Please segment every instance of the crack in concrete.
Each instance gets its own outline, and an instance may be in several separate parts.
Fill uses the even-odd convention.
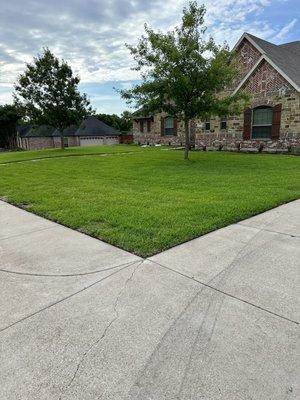
[[[128,283],[132,280],[135,273],[139,266],[143,264],[144,260],[142,260],[134,267],[132,272],[125,282],[123,286],[119,292],[114,303],[113,308],[114,312],[114,316],[109,322],[105,328],[101,336],[91,344],[87,350],[83,353],[77,365],[73,375],[71,379],[67,385],[65,389],[60,395],[58,400],[62,400],[63,397],[69,388],[71,387],[77,376],[80,368],[84,361],[86,357],[92,350],[95,347],[100,343],[100,341],[104,339],[108,331],[114,323],[119,317],[118,305],[121,297]]]
[[[22,322],[56,305],[62,303],[62,302],[71,298],[84,291],[105,280],[109,278],[123,270],[138,262],[139,261],[132,261],[134,262],[126,263],[124,267],[121,263],[120,268],[108,275],[101,278],[97,280],[77,291],[67,296],[36,311],[20,319],[5,327],[0,329],[0,333],[16,325],[17,324]]]

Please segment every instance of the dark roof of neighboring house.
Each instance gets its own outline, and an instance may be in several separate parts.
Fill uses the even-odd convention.
[[[270,60],[297,85],[300,86],[300,41],[296,41],[279,45],[274,44],[247,33],[246,35],[251,38]]]
[[[78,126],[76,125],[70,125],[70,126],[64,129],[63,132],[63,136],[66,137],[74,136],[77,130],[78,130]],[[57,129],[53,132],[52,136],[59,137],[61,136],[61,131],[58,129]]]
[[[41,125],[35,128],[31,128],[23,137],[51,137],[55,129],[53,126],[47,125]]]
[[[32,127],[31,125],[20,125],[18,126],[17,127],[17,132],[19,136],[20,138],[21,136],[21,138],[26,136],[26,135]]]
[[[91,116],[83,120],[78,129],[75,133],[75,136],[113,136],[120,135],[120,132],[114,128],[112,128],[96,118],[96,117]]]

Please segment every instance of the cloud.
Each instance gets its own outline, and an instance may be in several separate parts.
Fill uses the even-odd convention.
[[[135,43],[144,31],[145,22],[155,29],[168,30],[180,22],[183,7],[187,4],[186,0],[53,0],[25,0],[9,0],[1,3],[0,24],[0,82],[11,85],[24,69],[25,63],[31,61],[32,57],[41,52],[43,47],[49,47],[57,56],[66,60],[80,77],[83,84],[116,81],[126,81],[125,85],[130,85],[129,81],[139,78],[138,72],[131,70],[132,60],[128,51],[124,46],[125,42]],[[203,0],[207,7],[206,23],[208,27],[208,33],[215,37],[216,41],[222,43],[225,39],[232,47],[245,30],[266,39],[275,38],[282,39],[295,24],[296,20],[283,27],[268,20],[263,11],[270,8],[272,3],[280,4],[285,0]],[[4,96],[2,91],[1,103]]]
[[[284,39],[291,30],[295,25],[297,21],[297,19],[294,19],[291,21],[283,27],[275,37],[278,39]]]

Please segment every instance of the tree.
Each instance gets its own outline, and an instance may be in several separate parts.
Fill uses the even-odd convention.
[[[35,125],[46,124],[51,125],[59,129],[61,133],[61,147],[64,148],[63,134],[62,131],[71,124],[76,124],[93,112],[86,94],[80,94],[78,87],[80,80],[78,76],[74,76],[71,68],[64,60],[60,61],[48,48],[45,48],[42,55],[35,57],[32,63],[27,63],[25,72],[19,76],[18,80],[14,87],[14,99],[16,105],[30,122]]]
[[[17,123],[20,118],[18,111],[14,105],[10,105],[0,105],[0,147],[7,148],[11,148],[16,147],[16,133]]]
[[[132,129],[132,114],[130,111],[124,110],[121,115],[122,125],[122,131],[128,132],[129,131]]]
[[[130,112],[129,111],[125,111],[120,115],[122,116],[119,116],[115,114],[100,114],[96,115],[97,118],[105,123],[110,126],[122,132],[126,132],[130,130],[132,126],[132,116]]]
[[[165,34],[161,32],[155,32],[145,24],[146,35],[141,37],[136,46],[127,45],[136,63],[136,67],[134,69],[141,72],[142,82],[130,89],[120,91],[123,98],[129,103],[149,114],[164,111],[173,116],[183,120],[185,131],[185,147],[184,158],[188,159],[190,144],[190,137],[189,126],[192,119],[199,118],[203,120],[212,115],[224,116],[237,114],[241,111],[247,100],[247,96],[241,92],[232,96],[227,89],[239,72],[233,62],[233,55],[226,44],[217,46],[212,38],[206,39],[204,21],[205,9],[204,5],[199,6],[193,0],[184,10],[181,24]]]

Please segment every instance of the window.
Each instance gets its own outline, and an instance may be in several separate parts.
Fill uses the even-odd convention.
[[[151,130],[151,121],[149,118],[147,121],[147,132],[150,132]]]
[[[141,132],[147,132],[147,121],[145,120],[143,120],[143,131]]]
[[[222,130],[226,130],[227,128],[227,121],[226,117],[222,117],[220,121],[220,129]]]
[[[140,120],[139,123],[139,129],[142,134],[144,131],[144,125],[143,120]]]
[[[262,106],[263,107],[258,107],[253,110],[252,129],[252,138],[257,139],[271,138],[272,130],[273,111],[272,107]]]
[[[208,131],[210,130],[210,120],[206,120],[208,121],[205,121],[204,125],[204,129]]]
[[[167,135],[174,135],[174,118],[172,117],[166,117],[165,120],[165,125],[164,134]]]

